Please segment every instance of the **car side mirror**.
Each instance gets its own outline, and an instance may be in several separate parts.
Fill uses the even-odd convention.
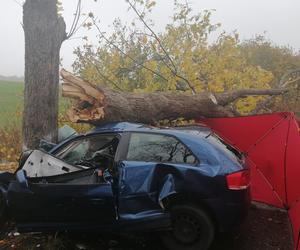
[[[17,171],[16,175],[16,179],[18,183],[19,183],[22,188],[28,188],[29,186],[28,187],[28,182],[26,177],[26,173],[25,170],[21,169],[22,170]]]

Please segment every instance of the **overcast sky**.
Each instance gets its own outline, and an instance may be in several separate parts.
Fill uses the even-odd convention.
[[[300,0],[189,0],[192,6],[194,11],[198,12],[205,9],[217,9],[213,16],[213,22],[218,22],[222,23],[222,29],[231,32],[235,30],[240,34],[242,39],[252,38],[256,34],[261,34],[266,32],[268,38],[280,45],[289,45],[298,50],[300,49],[300,35],[299,31],[300,19]],[[19,4],[23,0],[1,0],[0,11],[0,75],[17,75],[22,76],[24,71],[24,37],[21,25],[22,19],[22,8]],[[135,15],[127,10],[127,6],[124,0],[99,0],[97,4],[92,0],[83,0],[83,7],[85,12],[93,11],[101,20],[101,27],[105,30],[109,31],[109,26],[116,17],[120,17],[124,20],[129,20]],[[169,22],[173,7],[173,0],[157,0],[157,5],[153,14],[153,18],[159,29],[163,29],[164,25]],[[61,52],[64,67],[71,69],[71,65],[74,58],[72,52],[74,48],[82,43],[81,39],[74,39],[64,43]],[[76,5],[76,0],[63,0],[64,10],[63,14],[68,27],[70,27]],[[75,36],[83,35],[79,33]],[[94,35],[90,34],[92,39]]]

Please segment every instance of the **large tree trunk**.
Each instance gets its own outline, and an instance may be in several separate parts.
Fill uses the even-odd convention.
[[[77,100],[68,112],[69,118],[74,122],[84,122],[98,125],[107,122],[115,122],[122,121],[137,122],[151,124],[166,119],[177,119],[179,118],[192,119],[203,117],[210,117],[233,116],[233,113],[225,106],[240,98],[244,98],[250,95],[280,95],[286,91],[283,89],[274,89],[258,90],[254,89],[233,91],[220,94],[204,93],[194,95],[182,93],[161,92],[149,93],[132,93],[116,91],[104,86],[96,86],[79,78],[62,69],[61,74],[64,81],[63,86],[63,96]]]
[[[25,38],[25,82],[24,105],[23,132],[23,138],[24,148],[37,148],[39,141],[42,138],[55,142],[57,138],[58,99],[59,95],[59,66],[60,58],[59,54],[62,43],[66,37],[66,27],[63,18],[58,15],[57,10],[57,0],[26,0],[23,9],[23,19]]]

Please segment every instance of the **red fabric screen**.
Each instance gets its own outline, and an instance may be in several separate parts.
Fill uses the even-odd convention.
[[[252,179],[252,185],[251,190],[253,200],[263,202],[278,207],[288,209],[293,228],[295,244],[296,249],[300,250],[299,240],[300,228],[300,143],[299,124],[292,113],[277,113],[273,114],[251,116],[230,118],[220,118],[202,119],[198,121],[208,126],[225,140],[243,152],[247,155],[247,161],[251,169]]]

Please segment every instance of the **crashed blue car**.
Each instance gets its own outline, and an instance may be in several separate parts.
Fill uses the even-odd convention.
[[[0,174],[1,204],[0,218],[15,221],[19,232],[65,231],[79,230],[84,231],[146,232],[161,231],[162,240],[169,249],[197,250],[209,248],[217,232],[229,230],[240,224],[247,213],[250,201],[249,189],[250,175],[243,155],[207,128],[199,126],[171,128],[157,128],[144,125],[123,122],[103,125],[86,134],[73,136],[54,146],[49,151],[39,150],[25,152],[21,158],[19,168],[15,174],[5,173]]]

